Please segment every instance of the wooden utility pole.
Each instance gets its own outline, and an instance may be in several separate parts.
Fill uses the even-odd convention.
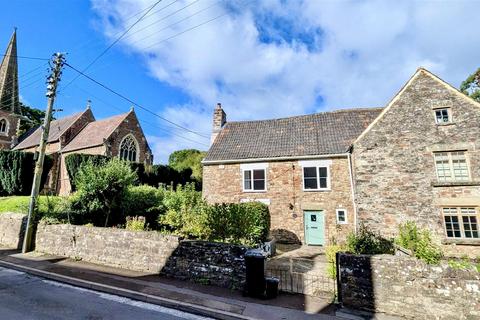
[[[45,114],[44,123],[42,127],[42,134],[39,146],[38,157],[36,163],[33,181],[30,201],[27,221],[24,238],[22,249],[22,253],[25,253],[31,250],[32,228],[32,218],[40,188],[41,179],[43,170],[46,146],[48,138],[53,109],[57,88],[62,72],[61,70],[65,62],[64,54],[60,53],[55,53],[52,58],[53,65],[50,63],[51,73],[47,80],[47,90],[46,97],[48,98],[47,109]]]

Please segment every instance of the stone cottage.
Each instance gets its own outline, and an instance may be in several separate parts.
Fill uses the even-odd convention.
[[[262,201],[270,206],[272,228],[271,234],[281,240],[323,245],[334,239],[341,240],[362,222],[388,236],[396,235],[398,224],[411,220],[421,226],[430,228],[446,246],[455,245],[454,250],[472,252],[472,245],[480,244],[477,225],[480,200],[480,105],[428,71],[420,68],[385,108],[341,110],[288,118],[257,121],[227,122],[225,114],[220,105],[215,108],[212,144],[203,162],[204,166],[203,189],[205,198],[210,202]]]
[[[471,247],[480,245],[478,222],[480,206],[480,104],[465,95],[425,69],[419,69],[376,119],[353,143],[353,153],[355,193],[358,219],[387,235],[393,235],[397,232],[399,224],[408,221],[415,221],[417,225],[431,229],[449,250],[459,253],[480,254],[479,247]]]
[[[52,155],[54,159],[54,164],[48,177],[47,184],[48,188],[52,192],[64,195],[70,193],[71,187],[64,158],[69,154],[76,153],[102,155],[116,157],[121,159],[149,164],[153,163],[153,157],[151,151],[133,108],[130,112],[96,121],[91,110],[88,105],[85,111],[52,121],[45,153]],[[13,149],[24,151],[35,152],[39,145],[42,130],[38,128],[32,132],[28,133]]]
[[[279,119],[255,121],[227,122],[225,114],[220,104],[214,110],[214,124],[211,147],[203,161],[203,195],[208,202],[237,202],[260,201],[270,206],[272,235],[281,240],[295,243],[302,242],[314,245],[323,245],[334,239],[343,240],[350,231],[354,230],[355,220],[353,201],[352,176],[349,150],[352,143],[381,112],[380,108],[343,110]]]

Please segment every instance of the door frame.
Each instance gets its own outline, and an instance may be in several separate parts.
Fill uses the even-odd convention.
[[[326,231],[325,224],[325,210],[321,209],[317,210],[303,210],[304,230],[304,241],[306,245],[313,246],[325,246],[325,229]],[[307,221],[306,217],[307,213],[321,213],[323,221],[323,239],[322,244],[309,244],[307,240],[308,239],[307,234]]]

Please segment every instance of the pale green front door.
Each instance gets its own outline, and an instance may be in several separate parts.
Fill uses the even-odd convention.
[[[324,230],[324,211],[304,211],[305,231],[305,240],[306,244],[311,245],[324,245],[325,241],[324,240],[325,231]]]

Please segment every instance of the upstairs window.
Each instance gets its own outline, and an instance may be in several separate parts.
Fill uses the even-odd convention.
[[[7,123],[6,119],[0,119],[0,133],[6,133],[7,131]]]
[[[437,177],[439,181],[466,181],[470,180],[469,175],[469,171],[465,153],[464,151],[458,151],[454,152],[443,152],[435,153],[435,162]]]
[[[434,110],[435,114],[435,118],[436,124],[441,124],[450,123],[452,122],[451,115],[451,110],[448,108],[444,108],[442,109],[438,109]]]
[[[266,189],[266,170],[264,169],[249,169],[243,171],[243,181],[244,191],[265,191]]]
[[[120,149],[119,158],[123,160],[129,161],[136,162],[138,161],[137,157],[139,152],[138,151],[138,145],[135,139],[132,135],[127,135],[122,141],[120,144]]]
[[[452,208],[443,208],[444,224],[447,238],[456,238],[477,239],[479,238],[478,223],[478,216],[475,208],[471,207],[460,207],[458,208],[454,207]]]
[[[328,167],[303,167],[303,186],[304,190],[324,190],[329,189],[329,173]]]

